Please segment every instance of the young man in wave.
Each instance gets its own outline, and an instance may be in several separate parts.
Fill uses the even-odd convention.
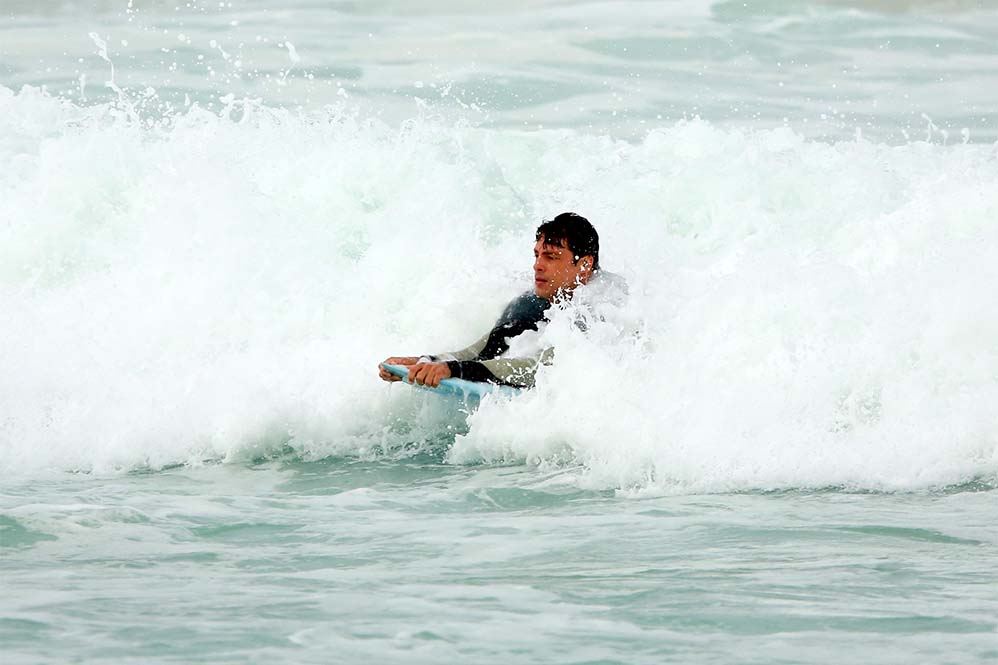
[[[603,284],[626,294],[626,288],[618,276],[602,271],[599,265],[599,240],[597,232],[587,219],[574,213],[566,212],[542,223],[535,232],[534,289],[524,293],[509,303],[490,332],[460,351],[416,357],[390,357],[383,363],[409,366],[409,380],[417,384],[435,387],[444,379],[453,377],[520,387],[532,387],[537,364],[550,362],[554,351],[550,347],[531,357],[502,357],[510,349],[510,340],[528,331],[537,331],[540,323],[546,321],[546,313],[553,302],[571,299],[576,290],[588,285]],[[379,366],[380,378],[389,382],[402,380]]]

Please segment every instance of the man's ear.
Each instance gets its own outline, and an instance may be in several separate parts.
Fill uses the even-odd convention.
[[[593,259],[587,255],[580,260],[580,265],[581,269],[586,270],[591,270],[593,263]]]

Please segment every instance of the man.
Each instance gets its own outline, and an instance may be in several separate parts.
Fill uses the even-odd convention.
[[[533,386],[537,364],[550,362],[554,350],[548,348],[535,357],[511,358],[500,357],[510,349],[509,341],[527,331],[537,331],[540,323],[546,320],[546,313],[553,302],[571,299],[575,290],[592,282],[620,282],[618,277],[601,271],[599,264],[599,239],[596,231],[587,219],[574,213],[566,212],[542,223],[535,233],[534,289],[521,295],[509,303],[491,331],[468,347],[456,352],[419,357],[390,357],[383,363],[409,366],[409,381],[436,388],[443,379],[453,377],[523,387]],[[379,366],[381,378],[386,381],[401,380]]]

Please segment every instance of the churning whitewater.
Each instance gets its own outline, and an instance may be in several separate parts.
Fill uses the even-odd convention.
[[[390,458],[430,452],[458,465],[500,461],[564,467],[582,487],[670,492],[827,487],[904,491],[978,481],[994,485],[998,468],[998,312],[990,305],[998,275],[998,147],[933,139],[900,145],[806,140],[791,130],[741,131],[694,119],[658,127],[633,143],[569,130],[503,131],[456,123],[431,114],[393,125],[346,104],[306,113],[232,99],[222,111],[193,108],[155,120],[141,118],[119,104],[79,106],[33,88],[0,89],[0,197],[0,456],[3,474],[32,474],[48,470],[103,472],[272,456]],[[580,332],[562,310],[542,334],[557,350],[555,363],[541,370],[536,390],[511,400],[489,400],[470,416],[438,399],[377,381],[376,363],[387,355],[432,352],[465,344],[488,328],[507,299],[529,287],[533,231],[539,222],[568,209],[588,216],[600,231],[603,266],[629,279],[631,300]]]

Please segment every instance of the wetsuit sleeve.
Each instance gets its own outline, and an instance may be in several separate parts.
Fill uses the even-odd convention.
[[[536,372],[539,365],[552,363],[554,352],[553,348],[548,348],[536,357],[506,358],[498,358],[476,361],[447,361],[452,377],[474,381],[495,383],[517,387],[528,388],[534,385]]]
[[[509,350],[509,339],[516,337],[529,330],[538,331],[538,324],[545,319],[545,313],[551,304],[528,291],[509,303],[491,331],[468,347],[456,352],[425,357],[431,362],[447,362],[452,377],[473,381],[495,383],[521,387],[533,386],[537,365],[549,363],[554,354],[551,348],[533,357],[507,358],[500,357]]]
[[[469,361],[477,358],[486,345],[489,339],[489,335],[487,334],[465,348],[457,351],[426,356],[430,361],[435,362],[465,361]]]

